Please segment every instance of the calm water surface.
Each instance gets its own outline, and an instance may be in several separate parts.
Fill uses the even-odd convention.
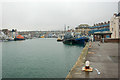
[[[32,40],[19,41],[3,42],[2,45],[2,77],[5,78],[65,78],[69,72],[69,71],[73,66],[78,58],[83,48],[83,46],[74,46],[66,45],[61,42],[57,42],[56,39],[30,39]]]

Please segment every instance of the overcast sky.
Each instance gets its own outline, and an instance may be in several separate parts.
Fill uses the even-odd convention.
[[[106,21],[110,20],[114,13],[118,12],[118,3],[116,2],[94,2],[96,1],[90,2],[86,2],[68,1],[63,1],[59,2],[55,1],[36,2],[32,1],[33,2],[29,2],[25,1],[27,2],[6,2],[2,3],[2,28],[14,29],[13,28],[20,30],[62,30],[64,29],[64,25],[69,26],[71,27],[69,28],[74,28],[80,24],[87,24],[92,25],[95,23]]]

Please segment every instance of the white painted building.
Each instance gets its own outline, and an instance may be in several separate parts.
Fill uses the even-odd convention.
[[[120,38],[120,13],[116,14],[114,14],[111,19],[110,22],[110,31],[112,32],[111,37],[112,38]]]

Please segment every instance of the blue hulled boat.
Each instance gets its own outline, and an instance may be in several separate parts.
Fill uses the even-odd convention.
[[[76,39],[75,38],[75,43],[78,44],[84,44],[84,43],[89,41],[89,38],[87,37],[81,37]]]
[[[66,44],[84,44],[89,41],[89,38],[85,37],[79,37],[81,38],[73,39],[75,38],[71,39],[67,39],[63,40],[63,43]]]
[[[70,33],[67,32],[64,37],[63,42],[65,44],[78,44],[79,45],[84,44],[89,41],[89,38],[84,36],[85,37],[82,36],[78,38],[79,37],[74,37],[74,35],[69,32]]]

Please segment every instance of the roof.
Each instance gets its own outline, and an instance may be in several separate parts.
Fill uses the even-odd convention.
[[[76,29],[85,28],[93,29],[96,28],[100,28],[108,26],[110,26],[109,22],[108,24],[104,24],[99,26],[92,26],[94,27],[86,26],[88,27],[84,26],[80,27],[76,27]]]
[[[103,24],[103,25],[90,27],[90,29],[96,28],[107,27],[105,26],[110,26],[110,24]]]

